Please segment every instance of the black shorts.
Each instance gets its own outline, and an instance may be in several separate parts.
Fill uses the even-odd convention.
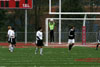
[[[11,38],[8,38],[8,43],[11,43]]]
[[[36,46],[44,46],[43,41],[44,40],[37,40],[37,42]]]
[[[15,38],[11,38],[11,44],[15,45],[16,43],[16,39]]]

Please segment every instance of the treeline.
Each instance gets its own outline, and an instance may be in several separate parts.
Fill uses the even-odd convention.
[[[50,17],[52,16],[48,14],[49,8],[48,3],[49,5],[49,0],[33,0],[33,8],[28,10],[28,32],[32,32],[36,31],[38,27],[43,26],[44,28],[45,19],[46,17]],[[18,32],[24,32],[25,28],[25,11],[24,9],[20,10],[16,9],[13,10],[5,9],[6,10],[0,9],[0,32],[4,32],[7,31],[7,26],[10,25],[14,27],[15,27]],[[83,1],[87,1],[85,0],[76,0],[78,1],[74,0],[62,0],[62,11],[65,12],[84,12],[83,2],[86,3]],[[62,15],[62,17],[84,17],[83,15]],[[60,3],[58,1],[60,0],[52,0],[53,6],[54,4],[57,5]],[[78,28],[83,24],[78,21],[78,23],[77,21]],[[65,24],[69,26],[70,22],[68,22]],[[58,15],[55,15],[55,17],[58,17]],[[73,21],[74,25],[77,25],[74,23]],[[57,9],[56,9],[57,11],[59,10]]]

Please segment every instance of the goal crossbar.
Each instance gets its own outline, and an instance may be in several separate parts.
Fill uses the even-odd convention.
[[[46,18],[46,20],[52,19],[57,20],[61,19],[62,20],[83,20],[85,19],[83,18]],[[85,20],[100,20],[100,18],[86,18]]]
[[[49,12],[49,14],[53,14],[58,15],[60,14],[65,15],[85,15],[83,14],[92,15],[100,15],[100,12]]]

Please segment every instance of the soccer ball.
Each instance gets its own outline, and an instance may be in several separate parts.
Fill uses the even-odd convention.
[[[52,19],[50,19],[50,21],[55,21]]]

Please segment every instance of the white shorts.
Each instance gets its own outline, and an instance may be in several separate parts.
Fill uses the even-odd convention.
[[[98,43],[100,43],[100,40],[98,40]]]
[[[68,39],[68,44],[70,44],[75,43],[75,39]]]

